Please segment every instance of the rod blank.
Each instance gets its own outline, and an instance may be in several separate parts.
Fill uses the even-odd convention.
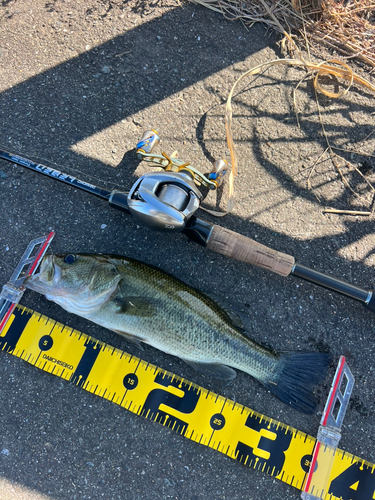
[[[339,293],[361,302],[375,312],[375,303],[372,291],[365,290],[339,279],[330,276],[297,263],[296,263],[292,270],[292,274],[301,278],[319,285],[323,287]]]

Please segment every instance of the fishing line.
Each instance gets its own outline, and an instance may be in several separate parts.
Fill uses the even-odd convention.
[[[11,270],[15,267],[9,264],[5,261],[1,259],[0,260],[0,264],[7,270],[11,271]]]

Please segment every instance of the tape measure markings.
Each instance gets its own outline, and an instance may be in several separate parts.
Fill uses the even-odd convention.
[[[296,488],[302,488],[310,463],[316,439],[296,429],[261,414],[127,353],[95,339],[22,306],[17,306],[0,336],[0,350],[5,350],[49,373],[71,382],[86,390],[148,419],[157,422],[190,439],[214,449],[250,467],[268,474]],[[375,499],[375,465],[341,450],[337,450],[330,480],[330,491],[325,500],[371,500]]]

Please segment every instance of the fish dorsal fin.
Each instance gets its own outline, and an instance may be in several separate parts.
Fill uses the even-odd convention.
[[[206,376],[212,377],[224,380],[233,380],[236,376],[236,371],[228,366],[218,363],[206,363],[194,362],[187,360],[183,360],[188,364],[198,371],[202,372]]]
[[[125,314],[133,316],[142,317],[148,317],[152,316],[156,314],[157,310],[155,302],[152,298],[132,296],[125,297],[118,297],[114,298],[114,302],[118,307],[118,314]]]
[[[207,308],[207,312],[211,311],[225,321],[235,328],[241,333],[245,333],[246,331],[238,314],[233,311],[233,309],[223,304],[219,298],[219,300],[211,294],[209,294],[193,289],[188,290],[182,289],[177,292],[177,295],[190,306],[202,310],[203,303]]]
[[[247,332],[238,313],[234,311],[232,307],[228,305],[219,297],[214,294],[208,293],[204,293],[207,297],[217,303],[217,304],[222,310],[228,318],[228,321],[238,330],[242,333]]]

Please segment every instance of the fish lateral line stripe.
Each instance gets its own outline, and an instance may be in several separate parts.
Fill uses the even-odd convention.
[[[296,472],[307,452],[311,449],[311,454],[316,439],[298,430],[206,389],[181,377],[78,331],[18,304],[15,310],[14,315],[30,314],[30,318],[23,324],[16,325],[12,322],[8,329],[22,328],[22,332],[10,353],[39,367],[50,374],[61,377],[100,397],[110,400],[134,413],[161,424],[190,439],[215,449],[228,456],[243,463],[245,457],[246,464],[300,489],[306,474],[302,467],[299,476]],[[121,376],[111,385],[111,380],[89,383],[87,372],[86,380],[82,380],[82,374],[66,376],[66,367],[55,363],[38,361],[41,351],[33,345],[38,344],[40,337],[44,336],[52,323],[51,337],[58,339],[63,335],[69,338],[69,346],[55,342],[52,359],[65,359],[64,363],[78,366],[88,347],[97,353],[90,370],[97,364],[102,368],[105,352],[118,355],[123,362]],[[170,391],[172,387],[179,389],[186,395],[195,391],[198,401],[207,401],[204,405],[199,404],[189,413],[185,413],[178,408],[159,400],[159,405],[166,405],[171,411],[160,413],[159,408],[145,408],[144,404],[149,394],[156,389],[167,394],[176,394]],[[341,463],[337,477],[331,477],[329,481],[337,480],[353,464],[357,463],[361,470],[368,470],[373,474],[375,465],[342,450],[337,450],[335,459]],[[216,430],[206,425],[208,419],[218,412],[217,404],[222,402],[221,413],[225,412],[225,428],[228,424],[228,435],[218,442],[213,437]],[[130,390],[123,387],[123,376],[137,372],[138,382],[135,388]],[[278,446],[281,436],[290,435],[288,447],[280,452],[274,450],[273,443]],[[263,452],[262,443],[267,443],[266,450],[270,457],[266,459],[248,452],[257,449]],[[165,385],[157,383],[156,376],[171,382]],[[274,455],[283,458],[283,462],[278,465],[274,464]],[[26,348],[16,348],[21,340],[25,343],[25,338],[28,342]],[[123,396],[116,396],[119,387],[125,389]],[[103,380],[110,365],[103,367]],[[258,423],[253,430],[251,421]],[[362,479],[359,471],[357,483]],[[240,443],[243,448],[241,453],[238,447]],[[264,428],[269,434],[261,433]],[[270,437],[269,432],[274,434],[275,438]],[[182,417],[175,418],[176,412]],[[57,330],[57,336],[53,334],[53,330]],[[35,321],[41,325],[36,328]],[[308,442],[308,447],[301,445]],[[8,345],[4,343],[2,350]],[[343,496],[342,500],[350,499]],[[285,455],[288,450],[292,451]]]

